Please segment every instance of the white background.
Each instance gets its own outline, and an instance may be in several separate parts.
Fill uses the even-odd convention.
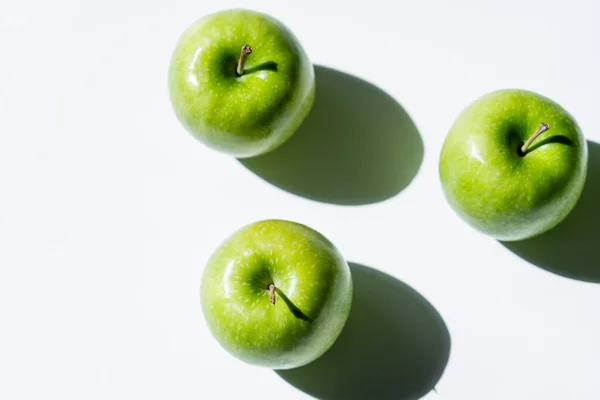
[[[445,135],[457,114],[481,93],[512,86],[537,91],[559,102],[577,118],[587,139],[599,142],[600,62],[597,1],[367,1],[288,1],[94,0],[82,1],[2,0],[0,14],[0,399],[299,399],[310,398],[269,370],[245,365],[222,351],[203,322],[199,301],[199,281],[205,261],[221,240],[242,225],[264,218],[283,218],[302,222],[322,232],[336,244],[347,259],[384,271],[411,286],[436,308],[450,331],[452,345],[450,360],[436,390],[425,399],[462,400],[496,399],[585,400],[600,399],[600,285],[561,277],[530,264],[494,240],[477,233],[456,217],[444,200],[437,176],[438,155]],[[179,35],[190,23],[207,13],[231,7],[246,7],[274,15],[296,33],[313,62],[353,74],[383,89],[406,109],[419,129],[425,148],[421,168],[410,185],[391,199],[369,205],[341,206],[304,199],[269,184],[232,158],[207,149],[184,131],[171,110],[166,83],[169,58]]]

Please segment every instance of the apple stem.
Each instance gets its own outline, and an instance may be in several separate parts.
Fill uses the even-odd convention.
[[[536,138],[544,132],[551,128],[550,127],[547,123],[542,122],[538,128],[535,132],[526,142],[521,148],[521,152],[524,156],[526,152],[528,148]]]
[[[270,304],[274,305],[276,300],[275,293],[275,287],[272,283],[269,287],[269,300]]]
[[[239,60],[236,71],[237,76],[242,76],[243,74],[243,70],[245,62],[247,56],[252,53],[252,48],[250,45],[246,44],[241,48],[241,52]]]

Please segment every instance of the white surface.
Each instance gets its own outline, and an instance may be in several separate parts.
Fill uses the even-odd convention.
[[[308,397],[269,370],[247,366],[230,357],[214,342],[202,319],[199,303],[199,281],[205,260],[223,238],[242,225],[263,218],[286,218],[306,223],[329,237],[350,260],[383,270],[411,286],[431,302],[447,323],[452,339],[451,359],[435,392],[425,399],[456,400],[498,399],[583,400],[600,399],[600,285],[565,279],[529,264],[493,240],[473,231],[453,214],[443,198],[437,175],[437,159],[446,131],[463,107],[481,94],[498,88],[517,87],[538,91],[558,101],[576,117],[588,139],[600,142],[597,118],[600,105],[598,1],[402,1],[249,1],[133,0],[83,1],[3,0],[0,13],[0,399],[303,399]],[[181,31],[200,16],[221,9],[241,6],[266,12],[285,22],[298,36],[313,62],[354,74],[382,88],[406,108],[420,130],[426,149],[421,169],[409,187],[388,201],[353,208],[306,200],[270,185],[233,159],[205,148],[182,129],[171,110],[165,81],[170,54]]]

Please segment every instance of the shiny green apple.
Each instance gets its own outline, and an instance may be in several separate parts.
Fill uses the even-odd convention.
[[[535,236],[550,229],[562,221],[575,205],[582,191],[586,177],[587,161],[587,144],[575,119],[557,103],[539,94],[523,90],[500,90],[482,96],[466,108],[455,121],[446,138],[440,155],[439,172],[443,190],[448,201],[457,214],[476,229],[500,240],[513,241]]]
[[[353,291],[351,275],[348,265],[334,245],[322,235],[309,227],[293,222],[281,220],[265,220],[245,226],[228,237],[212,255],[203,273],[201,287],[201,304],[205,319],[212,334],[223,347],[234,356],[248,363],[275,369],[288,369],[306,364],[318,358],[333,344],[343,328],[350,310]]]
[[[189,26],[179,39],[171,59],[169,71],[169,85],[170,99],[176,115],[183,125],[198,139],[213,148],[240,158],[255,156],[273,150],[291,137],[312,107],[315,89],[314,68],[294,34],[280,22],[267,15],[248,10],[234,9],[217,12],[206,16]]]

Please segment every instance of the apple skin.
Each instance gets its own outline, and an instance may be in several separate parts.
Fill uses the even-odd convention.
[[[575,119],[558,104],[539,94],[524,90],[508,89],[493,92],[482,96],[466,108],[455,121],[446,138],[440,155],[439,172],[444,193],[450,205],[459,216],[479,231],[503,241],[515,241],[533,237],[550,229],[562,221],[572,209],[580,196],[586,179],[587,161],[587,144]],[[518,150],[537,129],[543,121],[551,127],[535,139],[523,155]]]
[[[176,115],[182,124],[198,139],[210,147],[240,158],[256,156],[273,150],[291,137],[308,113],[313,103],[315,90],[314,68],[294,34],[281,23],[269,16],[249,10],[233,9],[210,14],[193,23],[180,37],[171,59],[169,71],[169,85],[170,99]],[[243,75],[237,76],[236,71],[241,49],[245,44],[249,44],[254,50],[246,59]]]
[[[345,324],[351,308],[353,286],[350,270],[345,260],[333,244],[322,235],[309,227],[293,222],[282,220],[264,220],[245,226],[234,233],[221,244],[211,257],[203,273],[201,288],[201,303],[204,316],[210,330],[222,347],[239,359],[250,364],[276,369],[287,369],[302,366],[318,358],[335,342]],[[275,303],[271,305],[269,287],[272,283],[276,286]],[[289,302],[285,301],[282,294],[288,297]]]

